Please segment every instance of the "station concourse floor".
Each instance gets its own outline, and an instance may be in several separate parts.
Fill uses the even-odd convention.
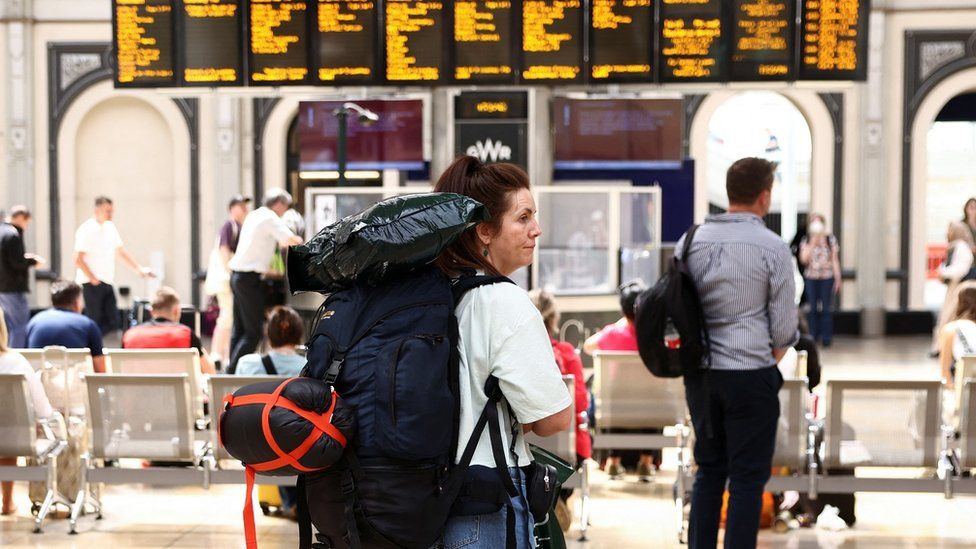
[[[208,491],[198,488],[159,488],[137,485],[107,487],[103,492],[104,519],[96,522],[91,515],[80,519],[78,536],[67,536],[68,524],[62,517],[47,520],[44,534],[33,535],[25,484],[18,482],[15,492],[19,509],[15,517],[0,517],[0,547],[15,549],[36,548],[148,548],[152,547],[199,548],[243,548],[242,517],[243,486],[215,487]],[[857,523],[853,529],[836,533],[805,529],[782,534],[762,530],[758,547],[772,549],[824,549],[951,548],[976,547],[976,530],[972,522],[976,512],[976,496],[959,496],[947,501],[939,494],[857,494]],[[633,478],[612,482],[593,466],[592,470],[592,516],[588,542],[580,543],[575,525],[568,535],[570,549],[624,549],[677,547],[674,506],[671,501],[673,469],[669,474],[668,466],[652,484],[638,484]],[[902,337],[873,340],[840,338],[823,354],[824,378],[857,376],[895,378],[937,375],[937,362],[927,357],[928,337]],[[288,520],[263,516],[256,508],[259,546],[265,549],[293,549],[297,543],[296,525]]]

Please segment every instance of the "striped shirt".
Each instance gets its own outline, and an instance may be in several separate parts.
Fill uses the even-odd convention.
[[[700,298],[711,341],[712,368],[716,370],[754,370],[769,367],[776,363],[771,350],[788,348],[798,340],[797,322],[798,308],[794,301],[795,292],[791,254],[787,245],[774,233],[766,228],[761,218],[751,213],[732,213],[710,216],[695,234],[687,261]],[[676,245],[676,253],[680,258],[684,240],[683,236]]]

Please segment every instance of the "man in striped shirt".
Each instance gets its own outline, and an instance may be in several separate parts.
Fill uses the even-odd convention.
[[[725,549],[753,548],[756,544],[764,485],[770,477],[779,412],[778,392],[784,382],[775,364],[798,337],[792,257],[787,245],[764,225],[762,218],[769,213],[776,164],[763,159],[746,157],[733,164],[727,172],[728,214],[709,216],[696,233],[686,260],[699,295],[711,342],[711,373],[685,376],[686,397],[697,437],[694,452],[698,468],[693,491],[689,531],[689,548],[716,548],[722,499],[727,480],[730,494],[725,540]],[[675,249],[683,250],[683,237]]]

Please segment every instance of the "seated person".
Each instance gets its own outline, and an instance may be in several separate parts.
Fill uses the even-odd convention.
[[[952,320],[944,325],[940,333],[940,361],[942,377],[948,388],[954,388],[955,382],[955,371],[957,367],[961,367],[960,361],[963,356],[976,356],[976,281],[967,281],[960,284],[958,290],[958,300]]]
[[[301,318],[295,310],[287,306],[275,306],[269,314],[266,327],[266,334],[270,350],[266,355],[253,354],[245,355],[239,360],[236,375],[278,375],[292,377],[299,375],[306,363],[305,357],[297,354],[297,347],[304,343],[305,331],[304,324]]]
[[[270,311],[266,325],[266,334],[270,350],[266,355],[250,354],[241,357],[237,365],[235,375],[277,375],[291,377],[298,376],[306,364],[306,358],[297,353],[297,347],[304,342],[305,330],[303,321],[295,310],[287,306],[276,306]],[[282,512],[286,516],[294,516],[296,507],[297,488],[284,486],[279,488]]]
[[[46,418],[52,414],[52,408],[45,393],[40,377],[40,372],[35,372],[28,361],[20,354],[12,351],[7,347],[8,333],[2,309],[0,311],[0,374],[17,374],[22,375],[28,380],[28,387],[33,404],[35,418],[40,419]],[[13,481],[3,481],[0,485],[0,492],[2,492],[2,515],[13,515],[16,511],[16,507],[13,502]],[[17,457],[0,457],[0,466],[15,466],[17,462]]]
[[[616,323],[606,326],[599,332],[588,338],[584,343],[583,351],[592,355],[596,350],[638,352],[636,332],[634,324],[635,318],[634,306],[639,295],[646,289],[640,281],[634,281],[619,287],[619,293],[620,305],[623,316]],[[655,468],[660,466],[662,454],[660,450],[654,450],[649,453],[640,453],[637,463],[637,474],[641,482],[650,482],[655,473]],[[631,452],[622,452],[611,451],[606,466],[606,471],[611,478],[622,478],[626,471],[623,466],[622,459],[624,454],[630,456]]]
[[[27,329],[28,348],[41,349],[47,346],[63,346],[70,349],[88,348],[92,356],[94,372],[105,373],[102,333],[97,324],[89,318],[81,314],[83,307],[81,286],[71,281],[58,280],[50,285],[52,308],[35,315],[28,324]]]
[[[562,375],[574,375],[576,418],[575,424],[577,429],[576,444],[577,458],[579,462],[592,457],[592,441],[588,431],[585,413],[589,406],[589,394],[584,377],[582,363],[573,346],[565,342],[558,341],[550,335],[550,339],[556,360]],[[552,295],[545,291],[537,289],[529,292],[530,299],[540,312],[549,334],[556,334],[558,330],[560,314],[557,309]]]
[[[179,296],[172,288],[162,286],[154,293],[150,305],[152,319],[130,329],[123,334],[122,345],[123,349],[197,349],[200,356],[200,371],[205,374],[215,374],[216,370],[201,342],[200,338],[187,326],[180,323],[182,308]]]

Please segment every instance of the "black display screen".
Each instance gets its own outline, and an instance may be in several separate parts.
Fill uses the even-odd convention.
[[[518,39],[515,21],[516,11],[511,0],[458,0],[453,3],[453,28],[451,44],[453,64],[453,79],[460,83],[502,84],[515,82],[516,60],[514,45]]]
[[[727,75],[728,35],[723,9],[723,0],[662,0],[660,7],[660,28],[658,68],[661,82],[720,82],[725,80]]]
[[[579,83],[584,81],[583,60],[584,49],[583,44],[583,5],[581,0],[553,0],[545,1],[523,0],[522,11],[522,61],[521,80],[526,83]]]
[[[802,0],[800,37],[800,78],[812,80],[867,80],[868,19],[871,3],[867,0]]]
[[[591,0],[590,24],[589,75],[590,82],[649,82],[653,80],[654,42],[654,8],[652,0]]]
[[[732,41],[730,71],[730,79],[736,81],[789,80],[795,79],[795,0],[735,0],[732,4]]]
[[[309,11],[309,2],[298,0],[250,0],[248,16],[249,56],[248,83],[256,85],[304,84],[309,80],[309,43],[308,39]]]
[[[446,60],[445,49],[445,1],[386,0],[384,14],[385,38],[385,54],[386,80],[391,83],[417,83],[436,84],[445,77]]]
[[[318,82],[330,84],[365,84],[374,83],[378,78],[378,3],[373,1],[359,2],[344,0],[318,0],[317,5],[315,45],[314,49],[316,61],[315,71]]]
[[[178,13],[181,33],[180,45],[182,74],[181,83],[188,86],[239,85],[244,83],[243,10],[243,0],[180,0]]]
[[[115,86],[120,87],[169,86],[175,85],[173,6],[172,0],[113,0],[113,39],[115,62]]]

